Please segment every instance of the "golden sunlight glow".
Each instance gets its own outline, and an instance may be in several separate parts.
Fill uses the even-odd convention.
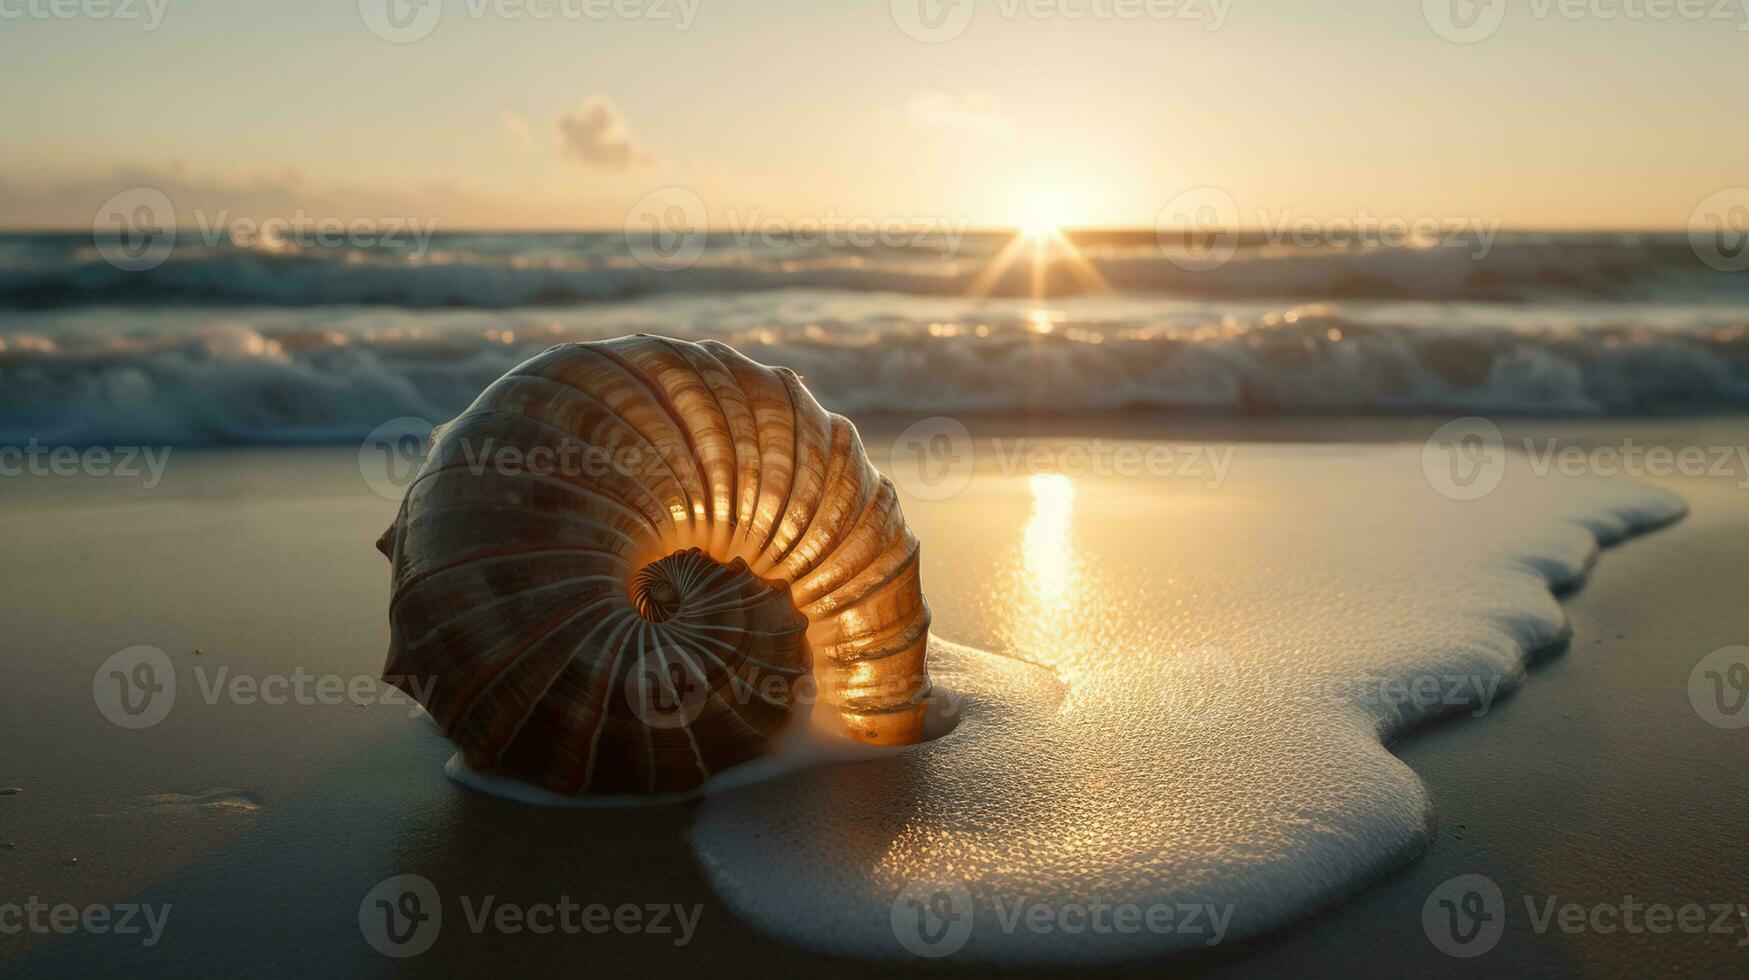
[[[1015,202],[1008,212],[1014,216],[1015,235],[990,261],[968,288],[967,295],[973,298],[983,298],[992,294],[1014,267],[1023,263],[1027,273],[1028,297],[1043,300],[1049,291],[1052,266],[1061,265],[1082,291],[1097,293],[1110,292],[1110,286],[1063,231],[1063,227],[1075,224],[1087,211],[1081,203],[1085,197],[1073,183],[1055,186],[1035,185],[1016,195]]]
[[[1085,558],[1086,544],[1076,538],[1076,511],[1083,488],[1066,474],[1045,472],[1023,477],[1004,477],[998,514],[988,527],[1009,536],[1019,527],[1018,540],[1008,539],[992,590],[1002,614],[997,630],[1001,644],[1022,658],[1056,672],[1065,687],[1056,712],[1068,717],[1110,699],[1092,665],[1109,662],[1122,631],[1134,625],[1116,609],[1122,628],[1112,629],[1113,609],[1103,605],[1096,573]],[[898,886],[949,869],[992,844],[975,822],[938,821],[926,813],[915,813],[893,828],[888,845],[871,860],[876,873],[890,878]],[[1096,772],[1087,772],[1080,787],[1093,806],[1050,807],[1036,815],[1037,828],[1056,846],[1055,857],[1091,860],[1108,850],[1114,835],[1100,801],[1104,777]]]
[[[1029,297],[1042,300],[1047,295],[1047,278],[1051,265],[1060,263],[1085,291],[1095,293],[1110,292],[1110,285],[1054,222],[1042,220],[1009,241],[980,273],[966,291],[971,298],[987,298],[1014,265],[1022,259],[1023,254],[1029,255]]]
[[[1027,574],[1026,580],[1033,599],[1046,609],[1053,610],[1074,602],[1070,588],[1075,580],[1075,558],[1071,545],[1071,522],[1074,510],[1075,488],[1070,478],[1061,474],[1037,474],[1030,477],[1029,486],[1033,499],[1032,515],[1025,528],[1022,545],[1022,561]]]
[[[1060,201],[1046,196],[1041,196],[1028,204],[1021,214],[1016,228],[1026,239],[1052,240],[1060,237],[1062,225],[1069,220],[1070,214]]]
[[[1080,223],[1088,212],[1086,187],[1079,181],[1065,177],[1059,179],[1035,174],[1023,184],[1011,187],[1005,211],[1010,215],[1014,228],[1025,237],[1048,239],[1058,237],[1063,227]]]
[[[1022,532],[1017,581],[1011,608],[1017,611],[1010,640],[1015,647],[1052,664],[1068,688],[1058,710],[1068,714],[1079,707],[1081,690],[1076,682],[1082,678],[1094,654],[1085,647],[1088,592],[1085,566],[1077,551],[1073,527],[1077,489],[1071,477],[1057,473],[1041,473],[1030,476],[1028,486],[1032,499],[1031,514]]]

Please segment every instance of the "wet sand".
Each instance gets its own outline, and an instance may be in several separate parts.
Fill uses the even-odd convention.
[[[251,970],[344,975],[551,968],[579,961],[620,972],[687,969],[817,976],[822,962],[746,926],[716,900],[688,845],[695,811],[685,807],[595,813],[537,810],[432,781],[448,746],[404,704],[242,705],[224,697],[143,734],[111,727],[92,708],[91,671],[110,651],[151,643],[193,668],[266,674],[290,662],[346,678],[375,673],[386,645],[386,572],[369,545],[396,505],[363,489],[352,450],[312,449],[181,455],[164,488],[149,493],[102,482],[23,485],[0,506],[11,623],[0,651],[29,695],[12,699],[0,726],[8,750],[0,782],[26,791],[0,800],[0,854],[9,888],[61,902],[170,901],[174,918],[164,941],[137,961],[148,975]],[[1749,620],[1736,597],[1747,532],[1742,490],[1716,480],[1667,481],[1693,508],[1687,522],[1612,550],[1586,588],[1568,601],[1575,639],[1486,717],[1442,723],[1394,746],[1429,786],[1440,828],[1422,857],[1276,938],[1168,964],[1251,976],[1301,969],[1445,974],[1504,964],[1600,974],[1632,967],[1711,971],[1742,963],[1742,952],[1723,936],[1538,936],[1528,928],[1519,895],[1722,903],[1749,892],[1730,864],[1743,850],[1749,779],[1741,765],[1742,734],[1703,725],[1687,702],[1688,675],[1702,654],[1749,638]],[[697,931],[683,947],[649,934],[576,937],[478,936],[447,929],[430,954],[404,964],[378,956],[358,938],[359,895],[393,873],[420,873],[449,887],[513,902],[544,901],[567,891],[583,902],[703,904]],[[1478,962],[1450,960],[1428,944],[1420,918],[1429,891],[1455,873],[1489,874],[1517,908],[1499,948]],[[94,968],[107,955],[141,956],[137,944],[87,937],[49,941],[6,938],[0,965],[43,977]],[[1745,426],[1720,421],[1699,434],[1680,423],[1648,424],[1632,431],[1698,442],[1745,441]],[[980,640],[947,627],[976,608],[943,582],[937,625],[955,639]],[[1340,438],[1410,438],[1408,429],[1341,427]],[[893,964],[829,963],[854,975],[892,975]],[[1605,441],[1621,429],[1600,425],[1562,431]],[[1156,964],[1109,972],[1158,975]]]

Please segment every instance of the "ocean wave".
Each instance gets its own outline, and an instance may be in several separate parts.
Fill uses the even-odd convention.
[[[975,322],[883,323],[877,328],[828,330],[815,326],[673,333],[728,341],[759,361],[796,368],[829,408],[852,416],[1156,411],[1264,415],[1475,413],[1574,416],[1733,412],[1749,409],[1749,325],[1698,328],[1434,326],[1371,321],[1313,304],[1245,320],[1167,324],[988,317]],[[556,327],[518,332],[275,329],[230,320],[167,333],[0,334],[0,443],[233,445],[357,440],[385,421],[410,416],[439,421],[453,417],[503,372],[554,343],[605,335]]]
[[[1035,282],[1027,251],[1006,266],[999,258],[1012,236],[990,234],[858,247],[712,236],[693,265],[669,272],[645,267],[636,260],[622,235],[440,235],[427,250],[399,248],[256,246],[179,242],[164,263],[143,271],[124,271],[105,262],[89,236],[13,236],[0,239],[0,309],[54,309],[93,304],[374,305],[422,309],[557,306],[674,293],[727,293],[802,288],[944,296],[966,295],[1026,296],[1039,287],[1055,298],[1101,290],[1204,298],[1405,299],[1494,302],[1653,299],[1677,295],[1733,302],[1749,301],[1749,278],[1708,269],[1681,235],[1503,235],[1485,242],[1471,237],[1423,247],[1379,247],[1340,243],[1301,248],[1250,235],[1237,240],[1232,258],[1213,270],[1184,269],[1165,256],[1151,232],[1074,234],[1087,266],[1054,261]]]

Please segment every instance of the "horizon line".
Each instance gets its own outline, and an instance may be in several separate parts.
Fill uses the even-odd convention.
[[[1688,226],[1517,226],[1501,224],[1494,232],[1566,234],[1688,233]],[[461,226],[434,230],[435,234],[625,234],[624,227]],[[1161,228],[1139,225],[1063,225],[1055,229],[1065,235],[1095,233],[1149,233],[1203,231],[1181,227]],[[91,235],[94,231],[89,226],[0,226],[0,235]],[[815,229],[780,231],[753,230],[714,226],[703,229],[704,234],[729,234],[750,236],[817,233]],[[1017,225],[968,226],[962,232],[981,234],[1027,234],[1027,230]],[[1215,230],[1210,233],[1265,234],[1279,230],[1257,226]],[[1374,221],[1395,220],[1412,221],[1429,219],[1411,219],[1388,216]],[[929,225],[906,225],[910,230],[929,230]],[[843,226],[821,226],[820,231],[843,230]],[[349,221],[385,219],[359,216],[343,220]],[[1343,219],[1316,219],[1324,222]],[[397,214],[388,218],[406,218]]]

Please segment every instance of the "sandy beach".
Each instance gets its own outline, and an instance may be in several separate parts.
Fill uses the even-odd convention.
[[[0,635],[0,947],[0,978],[727,977],[1749,977],[1749,607],[1749,131],[1740,126],[1749,2],[1405,0],[917,0],[707,4],[704,0],[0,0],[0,73],[27,97],[0,100]]]
[[[407,702],[374,683],[386,643],[386,567],[371,545],[398,505],[365,486],[355,447],[177,453],[160,486],[148,491],[118,479],[14,479],[0,510],[11,620],[0,658],[32,694],[0,718],[7,754],[0,772],[0,831],[8,890],[69,904],[138,902],[172,907],[160,941],[145,950],[119,936],[9,936],[0,967],[23,976],[77,975],[119,954],[138,958],[142,975],[245,970],[265,961],[300,975],[387,975],[398,967],[360,937],[360,900],[387,877],[420,874],[444,890],[447,920],[422,969],[555,968],[583,957],[604,969],[642,973],[756,962],[764,975],[812,975],[822,954],[776,938],[721,895],[724,882],[759,871],[711,850],[722,826],[737,828],[746,793],[666,808],[559,812],[483,796],[442,777],[450,746]],[[1391,963],[1439,976],[1468,969],[1430,944],[1422,919],[1424,900],[1458,874],[1486,874],[1507,898],[1508,927],[1489,960],[1597,976],[1633,966],[1715,973],[1742,962],[1741,935],[1565,935],[1535,930],[1524,900],[1729,903],[1743,894],[1729,858],[1745,844],[1737,814],[1749,798],[1737,733],[1706,725],[1688,701],[1689,676],[1702,657],[1749,635],[1734,595],[1736,558],[1749,534],[1734,481],[1681,477],[1659,481],[1690,505],[1685,520],[1606,551],[1585,587],[1564,601],[1572,642],[1542,658],[1521,690],[1491,702],[1484,714],[1422,726],[1390,747],[1427,786],[1427,837],[1381,865],[1306,886],[1325,897],[1286,926],[1175,956],[1107,963],[1111,976],[1182,969],[1261,977],[1307,963],[1366,976],[1383,947]],[[904,504],[925,548],[925,582],[940,637],[1037,661],[1054,644],[1157,643],[1183,620],[1169,566],[1150,582],[1138,571],[1187,540],[1166,521],[1123,532],[1127,511],[1247,531],[1246,502],[1185,481],[1080,479],[1063,540],[1040,540],[1038,491],[1028,476],[984,467],[957,497]],[[1416,446],[1437,423],[1324,424],[1138,423],[1100,438],[1233,448],[1235,461],[1345,451],[1328,440]],[[529,906],[564,895],[589,905],[679,908],[667,930],[580,936],[474,933],[456,896]],[[1125,579],[1122,614],[1091,617],[1013,619],[1015,577],[1003,568],[1030,549],[1068,549],[1076,587]],[[108,656],[140,644],[160,648],[176,663],[176,708],[146,731],[112,725],[94,702],[93,675]],[[1553,434],[1574,443],[1746,444],[1741,422],[1525,423],[1503,425],[1510,441]],[[993,725],[1031,699],[1058,698],[1056,712],[1083,712],[1073,660],[1045,668],[1012,662],[994,673],[1008,688],[975,697],[966,725]],[[833,969],[869,975],[951,969],[960,961],[908,959],[901,949],[884,958],[832,957]],[[859,763],[816,783],[822,801],[855,800]],[[768,853],[831,851],[832,841],[766,839],[743,837]],[[1063,821],[1068,799],[1022,801],[1023,821]],[[969,811],[920,816],[923,828],[986,820]],[[956,686],[961,660],[949,652],[938,684]],[[872,448],[897,431],[877,421],[863,427]]]

